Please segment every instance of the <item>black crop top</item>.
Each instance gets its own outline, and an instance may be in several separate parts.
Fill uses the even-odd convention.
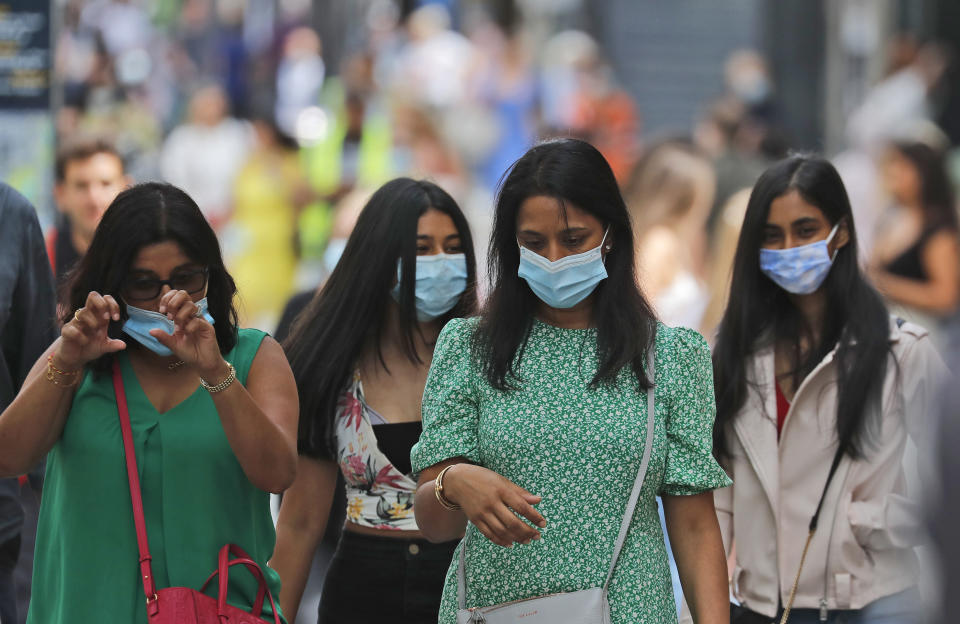
[[[402,473],[409,475],[412,471],[410,453],[413,446],[419,439],[422,429],[422,423],[418,421],[404,423],[391,423],[377,424],[373,426],[377,442],[377,446],[395,468]]]
[[[945,229],[943,226],[934,226],[924,230],[914,244],[909,247],[885,266],[886,271],[896,276],[919,281],[927,281],[929,277],[923,263],[923,255],[927,244],[934,235]]]

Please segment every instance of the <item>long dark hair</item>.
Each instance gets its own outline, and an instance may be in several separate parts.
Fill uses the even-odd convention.
[[[925,228],[949,227],[954,230],[958,230],[958,223],[953,186],[949,178],[943,156],[940,152],[921,142],[895,142],[890,147],[909,162],[915,169],[920,182],[920,199],[924,215]]]
[[[538,300],[525,281],[517,275],[520,257],[516,230],[518,213],[524,201],[537,195],[558,199],[562,211],[568,204],[590,213],[610,228],[608,236],[614,242],[605,259],[608,278],[600,283],[594,292],[593,322],[597,329],[598,369],[591,383],[613,382],[623,366],[631,366],[641,391],[650,388],[650,383],[643,370],[643,364],[656,332],[655,315],[639,288],[634,266],[634,250],[630,218],[611,169],[599,151],[584,141],[573,139],[556,139],[536,145],[512,165],[503,180],[498,194],[489,254],[489,267],[493,288],[482,314],[474,342],[475,356],[483,363],[489,384],[500,390],[516,389],[520,380],[515,369],[527,342]]]
[[[794,358],[795,388],[835,346],[838,372],[837,433],[839,444],[845,454],[854,458],[864,455],[869,411],[880,399],[889,353],[889,317],[880,295],[865,281],[858,264],[857,239],[849,200],[840,176],[827,160],[809,156],[794,156],[778,162],[763,173],[751,193],[735,256],[729,302],[721,322],[713,358],[717,413],[714,432],[714,450],[718,457],[728,457],[732,422],[745,402],[750,385],[746,365],[750,356],[762,347],[777,343],[790,345]],[[821,210],[831,225],[845,222],[850,241],[837,252],[834,263],[823,285],[827,297],[823,328],[810,328],[788,294],[762,273],[759,264],[759,255],[771,202],[794,190],[807,202]],[[805,354],[800,351],[801,339],[812,345]],[[814,344],[815,329],[819,329],[819,341]]]
[[[357,360],[365,349],[374,349],[382,364],[386,367],[380,347],[389,308],[390,291],[396,280],[398,258],[401,262],[399,318],[403,349],[411,362],[420,363],[416,346],[418,331],[415,303],[415,279],[418,219],[427,212],[434,209],[449,216],[457,229],[467,262],[467,287],[456,306],[437,321],[443,324],[451,318],[473,315],[477,309],[476,272],[473,242],[466,219],[453,198],[436,184],[404,178],[389,181],[375,192],[360,214],[339,262],[326,283],[295,321],[284,347],[295,377],[300,397],[299,450],[307,455],[326,456],[332,451],[334,414],[337,402]]]
[[[145,246],[167,241],[175,242],[190,260],[208,268],[207,300],[221,354],[229,352],[236,344],[238,319],[233,303],[236,287],[234,281],[225,268],[216,235],[194,201],[181,189],[166,183],[151,182],[136,185],[120,193],[104,213],[87,251],[72,274],[65,290],[62,323],[70,322],[76,310],[83,307],[90,291],[112,296],[122,303],[122,288],[131,266],[140,250]],[[127,317],[125,306],[121,305],[121,320],[109,322],[108,336],[133,344],[121,328]],[[95,370],[108,370],[110,356],[103,356],[91,365]]]

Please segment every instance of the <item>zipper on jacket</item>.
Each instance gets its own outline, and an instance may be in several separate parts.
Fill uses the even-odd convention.
[[[831,520],[830,531],[828,535],[827,547],[824,564],[824,580],[822,597],[820,602],[819,619],[820,622],[827,622],[829,618],[828,601],[831,556],[834,536],[840,506],[839,501],[836,501],[833,515]],[[850,477],[851,468],[848,468],[840,485],[840,492],[845,491],[847,482]]]

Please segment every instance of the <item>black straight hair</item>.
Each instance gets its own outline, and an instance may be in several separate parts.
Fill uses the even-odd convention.
[[[92,291],[111,296],[123,304],[122,288],[138,252],[146,246],[167,241],[176,243],[188,258],[208,270],[207,299],[221,353],[227,354],[237,343],[238,316],[233,304],[237,286],[225,267],[216,235],[197,205],[187,193],[168,183],[150,182],[136,185],[120,193],[105,211],[88,249],[71,275],[64,292],[62,323],[69,322],[76,311],[84,306],[88,295]],[[111,321],[108,327],[109,337],[123,340],[129,346],[136,343],[121,330],[127,318],[125,306],[120,305],[121,317],[119,321]],[[92,369],[100,371],[109,370],[111,357],[106,355],[93,362]]]
[[[625,366],[631,367],[641,391],[649,388],[652,382],[643,371],[646,355],[655,338],[656,318],[654,311],[641,292],[635,271],[634,250],[630,218],[611,168],[600,152],[590,144],[576,139],[566,138],[547,141],[533,147],[510,167],[501,183],[497,198],[488,263],[493,285],[474,338],[474,355],[483,364],[488,382],[501,391],[517,389],[521,380],[515,370],[526,346],[539,300],[518,273],[520,257],[516,228],[519,209],[527,199],[538,196],[555,198],[564,212],[568,204],[591,214],[609,228],[608,238],[614,243],[604,259],[608,276],[594,291],[593,323],[597,330],[598,369],[590,384],[611,383]]]
[[[309,456],[328,457],[333,454],[333,428],[336,405],[363,351],[372,349],[386,368],[381,347],[393,287],[397,278],[397,261],[401,260],[399,319],[403,350],[411,362],[420,363],[416,346],[419,327],[416,316],[415,285],[418,220],[426,212],[436,210],[449,216],[457,229],[467,264],[467,286],[456,306],[438,320],[442,325],[452,318],[473,315],[477,309],[476,270],[473,242],[465,216],[449,194],[433,182],[399,178],[387,183],[374,193],[360,214],[340,260],[324,285],[294,322],[284,346],[296,380],[300,398],[299,451]]]
[[[891,148],[909,162],[915,168],[920,184],[920,199],[926,228],[947,227],[954,230],[958,230],[958,223],[953,186],[950,180],[942,153],[923,143],[902,141],[892,143]]]
[[[756,351],[772,344],[788,344],[794,359],[793,378],[796,386],[836,347],[838,401],[836,426],[839,445],[844,454],[856,459],[865,455],[871,409],[879,404],[890,352],[889,335],[889,315],[879,294],[865,279],[858,264],[858,246],[850,202],[839,174],[827,160],[818,157],[798,155],[782,160],[766,170],[758,180],[750,196],[735,255],[729,302],[721,322],[713,356],[717,413],[714,431],[714,451],[718,458],[729,457],[733,421],[745,402],[751,383],[748,379],[747,362]],[[760,271],[759,257],[771,202],[795,190],[808,203],[818,208],[832,225],[845,222],[850,241],[839,250],[821,289],[825,289],[826,305],[823,327],[811,328],[786,292]],[[804,354],[800,348],[803,339],[811,346]]]

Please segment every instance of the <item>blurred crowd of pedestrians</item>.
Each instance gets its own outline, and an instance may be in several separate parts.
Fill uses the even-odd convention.
[[[644,289],[665,324],[695,327],[711,340],[727,302],[731,268],[750,189],[761,172],[792,149],[777,106],[776,78],[765,58],[754,50],[738,50],[726,60],[723,92],[705,106],[688,131],[653,137],[644,132],[642,113],[615,76],[600,44],[586,32],[558,28],[546,35],[526,24],[523,11],[514,2],[465,3],[453,14],[443,2],[409,10],[389,0],[364,2],[364,16],[334,68],[325,60],[323,40],[312,26],[309,2],[67,0],[56,45],[55,73],[62,86],[62,106],[57,110],[56,223],[45,238],[58,283],[89,244],[98,220],[115,196],[132,181],[166,180],[193,196],[220,239],[226,264],[238,284],[241,325],[274,331],[291,296],[314,291],[335,266],[359,212],[371,192],[393,176],[406,175],[434,180],[461,204],[477,239],[481,295],[494,192],[507,167],[540,139],[558,135],[581,137],[597,147],[610,164],[630,209]],[[849,116],[845,149],[832,158],[849,192],[866,273],[900,317],[921,323],[943,342],[960,308],[960,251],[955,193],[960,177],[959,131],[942,112],[955,105],[956,59],[943,44],[919,44],[906,35],[891,43],[887,72]],[[301,295],[292,305],[299,308],[310,296]]]
[[[311,24],[310,3],[280,2],[265,14],[258,4],[205,0],[147,3],[134,0],[72,0],[64,6],[64,26],[57,41],[56,70],[65,94],[57,118],[58,141],[63,146],[79,135],[109,142],[131,180],[166,179],[193,195],[218,233],[240,286],[244,321],[273,329],[287,299],[294,293],[315,288],[335,263],[347,223],[338,213],[396,174],[431,178],[450,191],[465,208],[481,239],[487,236],[492,195],[504,170],[539,138],[558,135],[582,137],[597,146],[611,164],[633,210],[649,291],[666,321],[695,326],[709,335],[722,308],[732,251],[746,199],[742,193],[768,164],[792,148],[777,106],[776,79],[763,55],[753,50],[736,50],[725,62],[723,92],[705,106],[689,132],[650,137],[643,132],[642,113],[616,79],[599,43],[584,31],[559,29],[548,36],[526,23],[521,3],[463,3],[453,15],[444,2],[412,9],[387,0],[368,2],[336,68],[325,62],[322,40]],[[956,70],[948,49],[938,44],[919,45],[906,34],[891,42],[887,72],[849,116],[847,148],[834,159],[849,189],[862,235],[861,253],[879,287],[897,304],[928,323],[951,317],[960,297],[952,188],[960,163],[951,148],[952,127],[937,127],[954,96],[945,84]],[[60,191],[60,230],[74,221]]]
[[[57,140],[62,144],[79,135],[109,140],[133,180],[165,179],[185,189],[196,200],[220,236],[241,288],[245,321],[273,328],[287,298],[296,291],[313,288],[328,272],[338,244],[328,245],[341,203],[355,191],[367,192],[393,176],[407,174],[434,179],[462,201],[484,235],[493,193],[504,170],[540,137],[564,133],[586,138],[600,148],[624,183],[640,155],[640,118],[630,97],[617,85],[597,43],[583,31],[561,31],[539,42],[524,24],[521,12],[512,2],[468,5],[454,17],[444,4],[431,4],[409,11],[388,0],[364,3],[364,16],[336,68],[327,66],[319,33],[311,27],[309,3],[280,2],[265,19],[254,4],[209,1],[147,3],[130,0],[71,1],[66,4],[57,46],[55,73],[62,82],[63,101],[56,118]]]

